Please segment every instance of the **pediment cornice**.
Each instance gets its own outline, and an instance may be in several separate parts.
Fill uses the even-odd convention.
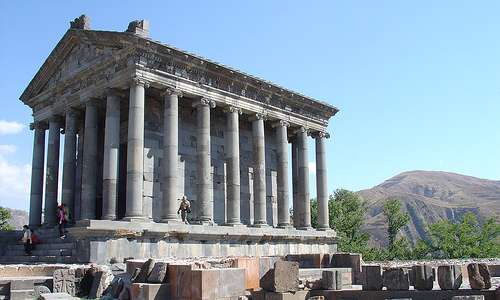
[[[31,99],[42,93],[61,65],[76,46],[83,44],[105,46],[118,49],[127,48],[134,60],[135,64],[148,69],[166,73],[189,80],[200,86],[205,86],[221,90],[228,93],[260,102],[263,106],[278,107],[286,111],[292,111],[296,113],[318,117],[326,121],[338,112],[337,108],[329,104],[292,91],[270,82],[223,65],[165,44],[124,32],[81,30],[69,29],[58,43],[23,93],[20,98],[25,104],[32,106]]]

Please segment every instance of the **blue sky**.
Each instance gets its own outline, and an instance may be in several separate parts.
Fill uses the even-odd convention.
[[[495,180],[500,180],[500,116],[500,2],[494,1],[200,1],[0,1],[0,65],[2,69],[0,80],[0,205],[21,208],[28,208],[32,136],[27,127],[31,119],[30,110],[17,99],[69,26],[69,21],[83,13],[91,17],[91,29],[124,31],[132,19],[150,19],[152,38],[201,55],[261,77],[339,107],[341,111],[331,121],[329,129],[332,136],[327,145],[328,158],[329,191],[342,187],[354,190],[368,188],[403,171],[418,169],[450,171]],[[312,142],[309,161],[314,162]]]

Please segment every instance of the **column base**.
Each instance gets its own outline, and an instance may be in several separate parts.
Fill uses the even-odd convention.
[[[279,224],[278,223],[277,228],[284,229],[291,229],[294,227],[290,224]]]
[[[246,227],[246,225],[238,222],[236,223],[226,223],[222,224],[222,226],[237,227]]]
[[[162,219],[158,220],[159,223],[168,224],[185,224],[185,223],[181,221],[183,220],[175,219]]]
[[[152,221],[148,218],[143,216],[132,216],[130,217],[125,217],[122,219],[123,221],[136,222],[148,222]]]
[[[211,220],[196,220],[189,224],[195,225],[212,226],[216,226],[218,225]]]
[[[257,224],[252,224],[251,227],[260,228],[264,228],[271,227],[266,223],[255,223]]]
[[[101,219],[104,220],[116,220],[116,216],[112,215],[107,215],[109,216],[102,216]]]
[[[315,230],[322,231],[327,231],[334,230],[329,227],[320,227]]]

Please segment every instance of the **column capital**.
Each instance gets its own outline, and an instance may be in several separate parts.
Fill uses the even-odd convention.
[[[311,136],[316,139],[327,138],[327,139],[330,138],[330,134],[328,132],[318,131],[314,131],[316,132],[311,132]]]
[[[136,75],[132,77],[131,82],[133,84],[137,85],[141,85],[145,88],[149,88],[150,84],[150,82],[143,78],[139,76]]]
[[[161,91],[160,95],[163,97],[168,96],[175,95],[180,98],[183,97],[183,92],[179,89],[171,87],[166,87],[165,89]]]
[[[241,108],[231,105],[227,106],[224,110],[224,112],[229,113],[235,113],[235,112],[239,114],[240,116],[242,113],[242,112]]]
[[[49,123],[50,123],[54,122],[60,124],[58,125],[62,125],[63,121],[63,117],[61,115],[57,114],[53,114],[50,118],[49,116]]]
[[[250,114],[249,120],[252,121],[261,120],[265,121],[269,119],[268,118],[267,114],[263,113],[255,113],[251,115]]]
[[[31,130],[36,130],[34,129],[41,130],[46,130],[48,129],[48,125],[47,122],[41,121],[36,121],[29,124],[30,131]]]
[[[290,127],[290,122],[289,122],[285,120],[277,120],[271,124],[273,128],[278,127]]]
[[[212,108],[214,108],[216,107],[216,103],[212,99],[204,97],[202,97],[198,100],[193,102],[193,107],[202,106],[208,106]]]
[[[122,91],[118,89],[114,88],[108,88],[110,87],[104,89],[103,95],[107,97],[112,96],[116,97],[121,98],[124,96]]]
[[[309,134],[311,133],[309,129],[303,126],[299,126],[301,127],[297,127],[292,130],[292,133],[295,135],[299,133],[304,133],[304,131],[307,135],[311,135]]]
[[[81,115],[81,111],[73,107],[67,107],[65,112],[67,116],[75,118],[75,119],[80,117]]]

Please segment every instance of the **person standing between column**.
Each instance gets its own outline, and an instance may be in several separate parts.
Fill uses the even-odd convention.
[[[187,216],[190,212],[191,214],[191,208],[189,200],[188,200],[186,195],[184,195],[181,200],[180,206],[179,207],[177,213],[178,215],[180,212],[181,216],[182,222],[188,225],[189,223],[187,219]]]
[[[68,213],[65,205],[62,202],[57,208],[56,214],[58,223],[60,238],[63,239],[66,237],[66,224],[68,220]]]

